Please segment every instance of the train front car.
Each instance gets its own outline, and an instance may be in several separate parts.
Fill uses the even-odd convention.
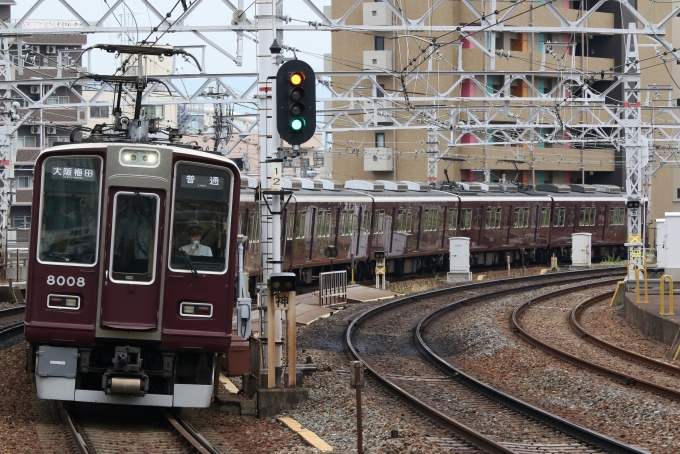
[[[40,154],[35,167],[36,190],[34,195],[32,228],[25,333],[29,345],[28,370],[35,373],[38,398],[48,399],[173,407],[204,407],[209,406],[218,354],[226,352],[230,344],[235,275],[235,225],[239,200],[240,173],[235,165],[226,158],[182,148],[125,144],[84,144],[49,149]]]

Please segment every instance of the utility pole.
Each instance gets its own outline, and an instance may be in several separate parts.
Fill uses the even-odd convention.
[[[259,106],[260,184],[261,248],[262,284],[260,283],[258,304],[263,314],[262,321],[268,320],[266,312],[269,299],[267,283],[272,273],[281,273],[281,201],[279,196],[266,193],[280,190],[280,177],[282,173],[282,164],[278,157],[279,137],[275,121],[276,110],[275,101],[275,78],[278,68],[276,57],[281,50],[272,46],[276,37],[276,27],[277,13],[276,2],[271,0],[256,0],[258,49],[258,102]],[[269,348],[265,349],[266,363],[273,361],[276,369],[276,378],[280,380],[282,369],[282,329],[281,310],[276,310],[274,316],[274,339],[267,338],[265,343],[275,342],[274,357],[270,358],[267,352]],[[279,185],[273,185],[272,175],[278,175]],[[269,330],[261,326],[261,332],[266,335]]]

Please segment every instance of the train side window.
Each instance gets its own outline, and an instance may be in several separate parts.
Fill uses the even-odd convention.
[[[330,233],[330,224],[331,210],[320,210],[318,214],[317,221],[317,235],[316,233],[317,238],[325,237],[329,237]]]
[[[586,208],[585,207],[581,207],[580,210],[579,222],[579,226],[584,226],[585,220],[585,212]]]
[[[480,207],[479,206],[476,210],[476,212],[474,220],[474,225],[475,229],[479,229],[481,226],[481,218],[482,208]]]
[[[541,214],[540,227],[549,227],[550,225],[550,208],[542,208],[541,210]]]
[[[66,264],[94,265],[97,260],[102,162],[100,158],[71,157],[61,158],[48,158],[43,165],[43,176],[40,211],[38,257],[39,261]]]
[[[498,229],[501,227],[502,212],[502,208],[501,207],[497,207],[499,208],[496,208],[495,225],[495,228]]]
[[[471,229],[472,225],[472,209],[470,208],[466,208],[468,209],[463,209],[461,215],[461,230],[467,230]]]
[[[353,212],[348,210],[342,211],[341,222],[341,236],[350,236],[352,232],[353,218]]]
[[[287,212],[287,216],[286,237],[287,240],[292,240],[294,236],[295,214],[295,212]]]
[[[540,206],[536,205],[532,213],[532,217],[531,224],[532,228],[536,228],[537,227],[538,213],[539,207]]]
[[[377,212],[375,228],[375,233],[380,234],[384,233],[384,228],[385,210],[378,210]]]
[[[570,209],[569,216],[568,224],[571,228],[572,227],[574,226],[575,218],[575,207],[571,207]]]
[[[250,243],[260,243],[260,233],[261,229],[260,214],[259,212],[252,212],[251,215],[249,225],[249,234],[248,238]]]
[[[431,210],[425,210],[424,217],[423,227],[424,231],[436,231],[438,222],[438,209],[433,209]]]
[[[304,211],[300,213],[298,222],[296,225],[295,238],[298,239],[304,238],[305,229],[306,217],[307,213],[308,212]]]
[[[455,231],[457,227],[458,223],[458,213],[457,209],[450,209],[449,211],[448,230],[451,231]]]
[[[556,227],[564,227],[565,220],[565,216],[566,208],[562,207],[556,207],[555,210],[553,217],[553,226]]]
[[[369,211],[364,211],[364,216],[362,222],[362,230],[367,233],[370,232],[371,227],[371,223],[372,213]]]
[[[493,227],[495,223],[495,209],[488,207],[486,211],[485,228],[488,229],[493,228]]]

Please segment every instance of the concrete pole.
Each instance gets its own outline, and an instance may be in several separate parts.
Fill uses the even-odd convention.
[[[276,171],[281,176],[281,162],[271,162],[277,158],[277,149],[279,145],[279,137],[276,129],[275,112],[275,77],[278,66],[269,49],[276,36],[276,2],[269,0],[256,0],[258,48],[258,94],[259,102],[260,186],[262,191],[280,189],[272,186],[271,174]],[[280,196],[262,195],[260,203],[261,223],[261,249],[262,283],[267,284],[270,274],[281,272],[281,217],[279,213],[281,206]],[[269,370],[270,359],[277,370],[277,377],[280,373],[282,362],[282,331],[281,310],[276,310],[273,318],[274,324],[273,329],[267,326],[267,342],[266,359]],[[266,307],[269,300],[267,289],[263,286],[260,293],[260,302]],[[262,320],[271,320],[271,315],[267,314]],[[269,345],[270,341],[275,343],[274,350]],[[269,357],[273,350],[274,358]],[[267,196],[267,204],[263,201]]]

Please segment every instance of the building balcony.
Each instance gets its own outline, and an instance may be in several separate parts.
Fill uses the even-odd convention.
[[[364,171],[394,171],[394,154],[392,148],[364,148]]]
[[[363,26],[386,26],[393,25],[393,18],[394,16],[391,10],[382,2],[368,2],[363,4]]]
[[[529,12],[532,7],[532,3],[522,3],[512,10],[509,16],[515,16],[503,22],[505,26],[512,26],[529,27],[533,25],[539,25],[543,27],[560,27],[561,25],[558,19],[546,8],[535,8],[533,14]],[[593,28],[614,28],[614,15],[610,13],[595,12],[589,16],[586,21],[586,25]],[[480,21],[474,13],[462,2],[458,2],[459,8],[459,21],[460,25],[472,22],[478,25]],[[567,21],[574,22],[584,13],[576,9],[571,9],[556,7],[555,8]],[[488,10],[488,3],[485,7],[481,1],[472,1],[472,3],[478,11],[483,11]]]
[[[363,69],[373,71],[382,69],[388,71],[393,71],[393,58],[392,51],[385,50],[379,51],[372,50],[374,51],[363,51]]]

